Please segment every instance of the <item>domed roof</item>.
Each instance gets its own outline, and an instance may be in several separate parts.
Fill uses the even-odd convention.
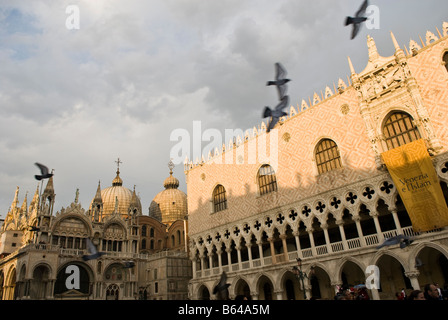
[[[92,201],[90,208],[92,208],[93,202],[101,201],[103,208],[103,217],[112,214],[115,210],[117,204],[117,211],[124,216],[128,214],[128,211],[131,205],[139,210],[141,214],[141,204],[140,199],[136,196],[135,191],[131,191],[131,190],[123,186],[123,180],[119,177],[120,172],[117,168],[116,176],[112,182],[112,186],[104,189],[100,191],[100,198],[98,193]]]
[[[179,185],[179,180],[173,176],[172,168],[170,164],[170,176],[164,180],[164,184],[165,190],[164,190],[157,194],[151,203],[149,209],[149,215],[165,224],[169,225],[178,220],[183,220],[187,214],[187,195],[182,191],[177,189]]]

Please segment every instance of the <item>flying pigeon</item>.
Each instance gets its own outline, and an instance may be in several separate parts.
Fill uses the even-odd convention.
[[[124,264],[124,268],[131,268],[135,266],[135,262],[133,261],[126,261]]]
[[[41,174],[42,175],[35,175],[35,178],[38,180],[40,180],[52,177],[53,175],[53,173],[49,173],[49,171],[47,167],[41,164],[36,162],[35,165],[40,168]]]
[[[229,300],[229,294],[228,287],[231,285],[226,283],[227,279],[227,276],[225,271],[222,272],[219,283],[215,286],[213,290],[213,294],[217,295],[217,299],[220,300]]]
[[[401,234],[394,237],[389,238],[385,239],[383,243],[375,248],[379,249],[383,247],[388,246],[389,246],[397,244],[400,244],[400,248],[404,248],[411,244],[414,241],[409,237],[405,236]]]
[[[403,249],[413,243],[414,240],[410,240],[412,239],[408,237],[405,237],[400,243],[400,248]]]
[[[279,100],[283,99],[285,95],[287,90],[286,83],[287,83],[292,80],[286,78],[287,73],[285,69],[280,63],[276,63],[275,65],[276,71],[275,77],[275,81],[269,81],[267,82],[267,86],[275,85],[277,88],[279,96]]]
[[[87,238],[86,240],[87,244],[88,250],[90,253],[90,255],[83,255],[83,260],[86,261],[96,259],[100,257],[106,253],[102,252],[98,252],[96,247],[95,246],[91,241],[91,240]]]
[[[356,13],[355,17],[351,17],[349,16],[347,17],[345,22],[345,26],[352,24],[353,26],[352,30],[351,39],[354,39],[360,30],[361,24],[367,20],[367,17],[364,16],[366,12],[366,10],[368,6],[368,0],[365,0],[359,9]]]
[[[282,99],[278,105],[276,106],[274,110],[272,110],[268,107],[266,106],[264,110],[263,115],[264,118],[268,117],[272,117],[272,118],[267,129],[268,133],[275,125],[279,120],[280,117],[285,116],[288,114],[282,110],[289,105],[289,96],[287,95],[282,98]]]
[[[416,256],[415,263],[415,268],[417,268],[423,266],[423,263],[421,259],[417,257]]]

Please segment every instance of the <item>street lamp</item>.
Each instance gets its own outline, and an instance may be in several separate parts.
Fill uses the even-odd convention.
[[[299,258],[297,258],[297,266],[295,266],[292,268],[293,272],[298,279],[301,282],[304,293],[304,297],[305,301],[307,299],[306,292],[304,284],[304,280],[305,278],[309,279],[308,278],[307,274],[302,271],[302,260]]]

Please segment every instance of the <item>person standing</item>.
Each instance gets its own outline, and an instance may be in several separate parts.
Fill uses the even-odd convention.
[[[424,295],[426,300],[439,300],[439,292],[434,284],[426,284],[424,288]]]

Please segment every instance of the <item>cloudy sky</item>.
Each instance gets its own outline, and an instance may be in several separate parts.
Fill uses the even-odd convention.
[[[36,0],[30,1],[0,0],[0,218],[4,218],[13,199],[16,187],[20,186],[19,199],[21,205],[26,192],[30,201],[38,185],[33,175],[39,173],[33,162],[40,162],[55,170],[56,211],[74,201],[76,189],[80,189],[80,202],[87,210],[100,180],[102,188],[109,187],[115,175],[117,157],[123,162],[120,167],[124,186],[139,193],[145,215],[154,196],[163,189],[163,180],[170,174],[167,166],[172,148],[185,138],[193,144],[193,121],[200,121],[201,130],[216,129],[223,133],[225,129],[249,129],[260,124],[263,106],[276,104],[277,96],[275,89],[265,84],[274,77],[274,62],[281,61],[293,81],[289,85],[290,102],[294,106],[342,78],[345,82],[349,73],[347,56],[351,57],[356,70],[361,71],[367,63],[366,35],[370,34],[375,39],[380,55],[389,57],[394,52],[389,32],[393,31],[400,45],[408,46],[410,38],[417,40],[429,30],[435,33],[448,18],[448,2],[444,0],[370,0],[380,11],[379,30],[363,28],[356,39],[350,41],[350,28],[342,26],[346,16],[354,14],[362,1],[356,0],[333,1],[327,0],[125,0]],[[178,164],[173,171],[181,183],[180,189],[187,192],[182,164]],[[76,11],[66,9],[70,4],[79,9],[79,29],[72,28]],[[178,141],[170,138],[172,133],[181,130],[191,134]],[[203,140],[202,148],[210,143]],[[193,150],[185,150],[192,157]]]

